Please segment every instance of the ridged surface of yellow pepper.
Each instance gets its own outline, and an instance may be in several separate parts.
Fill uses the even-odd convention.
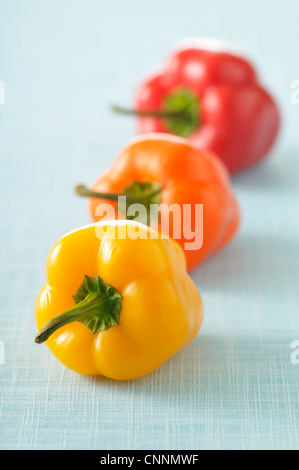
[[[46,267],[46,281],[37,297],[35,311],[37,327],[40,331],[35,342],[45,342],[57,358],[66,366],[81,374],[100,375],[119,380],[135,379],[150,373],[190,343],[199,331],[203,318],[203,306],[200,294],[186,271],[186,261],[181,247],[174,241],[158,234],[145,225],[130,221],[109,221],[90,225],[66,234],[53,247],[48,257]]]

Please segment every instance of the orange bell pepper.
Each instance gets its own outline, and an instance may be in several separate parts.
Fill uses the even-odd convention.
[[[134,379],[150,373],[191,342],[199,331],[203,320],[203,306],[200,294],[186,271],[185,257],[179,245],[143,224],[133,221],[110,221],[89,225],[65,235],[53,247],[47,260],[47,279],[36,300],[35,314],[37,326],[40,330],[36,338],[37,343],[44,342],[62,363],[81,374],[100,375],[119,380]]]
[[[174,238],[180,243],[185,252],[188,270],[192,269],[226,245],[236,233],[240,222],[240,210],[236,199],[231,188],[229,174],[221,161],[214,154],[194,148],[187,140],[167,134],[149,134],[132,140],[121,152],[111,168],[100,175],[93,184],[91,190],[82,185],[77,186],[77,194],[89,197],[89,213],[92,221],[106,220],[115,218],[119,219],[127,217],[125,209],[131,204],[142,203],[149,214],[151,206],[157,206],[159,215],[154,224],[144,221],[157,230]],[[173,206],[181,210],[181,217],[170,216]],[[115,211],[103,210],[105,200],[109,200]],[[117,200],[121,196],[126,196],[126,207]],[[183,216],[185,207],[189,207],[188,217]],[[203,215],[200,220],[199,208],[202,204]],[[168,219],[168,224],[162,222]],[[193,243],[189,242],[194,237]]]

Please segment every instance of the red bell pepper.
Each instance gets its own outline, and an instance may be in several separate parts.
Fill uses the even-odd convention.
[[[189,139],[193,145],[200,149],[209,150],[218,155],[226,165],[232,175],[260,161],[266,156],[276,140],[280,125],[280,112],[274,100],[259,82],[256,71],[251,63],[235,51],[220,49],[223,43],[213,40],[198,40],[187,43],[183,42],[171,53],[162,69],[142,82],[136,92],[136,109],[130,110],[114,107],[116,111],[139,115],[138,127],[139,133],[157,132],[162,133],[172,133]]]

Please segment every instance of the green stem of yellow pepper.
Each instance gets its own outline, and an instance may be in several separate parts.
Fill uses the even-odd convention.
[[[48,339],[55,331],[65,325],[75,321],[79,321],[89,328],[94,333],[102,331],[119,324],[122,297],[116,289],[104,281],[98,276],[93,277],[85,276],[83,282],[80,286],[77,292],[73,297],[76,303],[73,307],[49,321],[39,332],[35,339],[35,343],[42,343]]]

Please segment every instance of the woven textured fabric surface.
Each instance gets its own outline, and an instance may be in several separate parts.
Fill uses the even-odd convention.
[[[5,354],[0,363],[0,449],[299,449],[299,366],[291,362],[291,343],[299,338],[299,226],[298,143],[299,107],[290,102],[291,82],[296,79],[296,58],[298,2],[245,2],[212,0],[208,3],[188,0],[182,6],[155,0],[146,6],[132,0],[113,7],[113,2],[80,1],[8,2],[0,0],[0,79],[5,83],[5,104],[0,106],[1,209],[0,216],[0,338]],[[238,42],[255,57],[266,81],[279,98],[285,119],[285,126],[278,144],[267,161],[233,179],[233,186],[242,208],[243,218],[240,232],[230,245],[191,273],[205,302],[205,320],[201,331],[193,343],[152,374],[135,381],[121,382],[79,375],[65,368],[44,345],[35,344],[34,302],[45,277],[45,263],[50,247],[66,232],[89,222],[85,202],[75,196],[73,189],[78,182],[90,184],[101,171],[111,164],[117,153],[135,133],[135,121],[111,114],[108,108],[114,102],[129,103],[135,84],[151,66],[162,61],[171,43],[184,35],[194,35],[199,33]],[[279,20],[282,35],[265,18],[270,7],[274,19]],[[250,31],[254,22],[256,35]],[[228,11],[235,11],[234,20]]]

